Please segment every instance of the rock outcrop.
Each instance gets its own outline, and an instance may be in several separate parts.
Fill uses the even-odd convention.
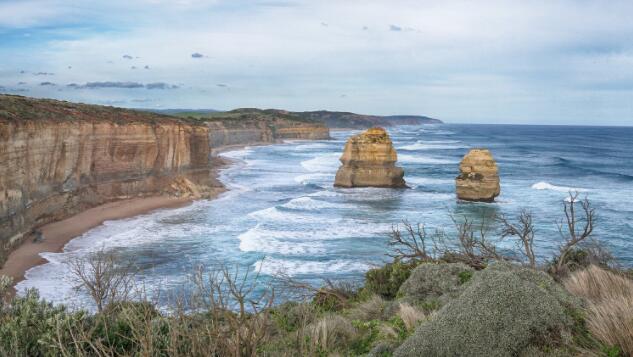
[[[339,169],[336,175],[334,186],[345,187],[393,187],[398,188],[407,187],[403,178],[404,173],[403,169],[395,166],[397,159],[397,155],[389,136],[383,128],[374,127],[360,134],[351,137],[346,143],[343,154],[340,159],[342,165]]]
[[[465,155],[460,164],[460,174],[456,179],[456,191],[458,199],[469,201],[492,202],[500,193],[500,184],[497,165],[489,150],[485,149],[472,149]]]
[[[213,149],[228,145],[245,145],[254,143],[271,142],[286,138],[308,139],[329,137],[329,130],[321,123],[294,122],[277,117],[264,122],[257,118],[233,121],[189,119],[116,108],[6,95],[0,95],[0,250],[16,246],[33,227],[62,219],[86,209],[111,201],[135,197],[162,195],[197,198],[207,196],[223,188],[212,171],[223,162],[213,156]]]

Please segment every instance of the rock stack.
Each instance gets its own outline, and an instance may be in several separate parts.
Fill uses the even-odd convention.
[[[340,159],[342,165],[339,169],[336,175],[334,186],[343,187],[389,187],[398,188],[407,187],[403,178],[404,173],[403,169],[395,166],[397,159],[397,155],[389,136],[383,128],[376,127],[371,128],[360,134],[351,137],[346,143],[343,154]]]
[[[500,194],[500,182],[496,163],[488,149],[472,149],[465,155],[460,164],[460,174],[456,179],[456,190],[458,199],[470,201],[491,202]]]

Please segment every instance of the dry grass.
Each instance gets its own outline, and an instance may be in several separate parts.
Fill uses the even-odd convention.
[[[357,319],[365,321],[376,320],[381,318],[385,309],[386,304],[382,297],[377,295],[373,295],[372,297],[361,303],[357,307],[350,309],[348,315],[354,319]]]
[[[586,299],[589,303],[588,308],[587,325],[592,334],[609,346],[618,346],[625,355],[633,356],[633,281],[593,265],[584,270],[573,273],[564,283],[567,290],[576,295]]]
[[[357,335],[357,330],[352,326],[351,322],[339,315],[329,315],[322,318],[307,328],[308,329],[310,340],[314,348],[323,351],[331,351],[335,350],[337,346],[344,346]]]
[[[424,312],[406,303],[400,303],[398,311],[398,315],[403,321],[407,330],[410,331],[414,330],[418,323],[427,318]]]

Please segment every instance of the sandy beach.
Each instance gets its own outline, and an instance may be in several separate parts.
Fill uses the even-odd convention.
[[[0,271],[0,275],[6,275],[14,279],[14,284],[24,279],[25,272],[36,265],[47,263],[39,254],[43,252],[61,252],[66,243],[78,236],[108,220],[122,219],[150,212],[157,209],[181,207],[190,203],[192,198],[176,198],[168,196],[155,196],[157,197],[136,198],[118,201],[105,204],[92,208],[63,220],[48,224],[40,228],[45,240],[35,243],[30,240],[26,241],[9,255],[8,259]]]

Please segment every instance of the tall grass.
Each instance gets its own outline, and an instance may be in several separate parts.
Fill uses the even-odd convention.
[[[588,306],[587,326],[593,335],[609,346],[617,346],[626,356],[633,356],[633,281],[616,274],[591,265],[587,269],[573,273],[569,278],[563,282],[568,291],[587,300]]]

